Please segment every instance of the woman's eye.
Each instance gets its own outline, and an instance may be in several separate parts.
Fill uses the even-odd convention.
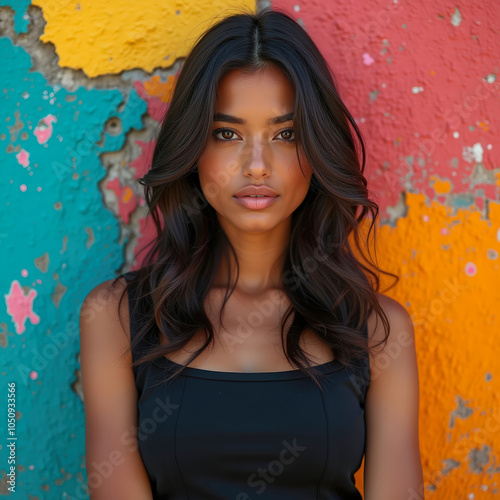
[[[235,132],[232,131],[228,129],[219,129],[214,131],[213,135],[215,139],[224,142],[230,141],[230,140],[235,138]]]
[[[293,142],[295,138],[294,135],[293,129],[286,129],[279,134],[283,140],[290,142]]]

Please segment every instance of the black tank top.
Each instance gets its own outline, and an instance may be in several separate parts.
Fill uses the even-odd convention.
[[[368,360],[357,361],[357,369],[347,368],[336,360],[315,367],[326,377],[319,378],[324,392],[301,370],[250,373],[215,371],[188,367],[171,381],[164,383],[169,366],[180,367],[176,362],[163,358],[134,367],[134,372],[138,394],[138,442],[140,453],[150,481],[154,500],[361,500],[361,496],[354,483],[353,475],[361,466],[365,445],[365,424],[364,405],[370,377]],[[129,288],[130,326],[131,340],[139,330],[140,310],[133,314],[136,298],[134,291]],[[133,361],[137,359],[155,341],[142,341],[132,352]],[[135,271],[121,275],[129,282]]]

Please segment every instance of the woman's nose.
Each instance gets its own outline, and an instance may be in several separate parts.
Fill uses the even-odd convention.
[[[270,173],[270,166],[268,160],[269,153],[262,137],[258,137],[245,146],[246,150],[243,156],[243,170],[246,175],[250,174],[255,177]]]

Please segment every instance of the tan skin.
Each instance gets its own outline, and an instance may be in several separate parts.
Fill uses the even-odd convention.
[[[216,332],[214,344],[195,359],[189,366],[197,369],[243,372],[271,372],[297,369],[289,364],[281,347],[280,326],[282,315],[290,303],[283,291],[280,272],[282,260],[290,238],[291,215],[304,199],[309,188],[312,169],[301,157],[302,173],[293,141],[293,120],[269,125],[268,120],[293,112],[295,91],[279,69],[271,67],[253,74],[234,69],[220,81],[215,113],[238,118],[246,123],[236,123],[224,116],[214,121],[208,145],[198,164],[200,183],[207,200],[213,207],[238,256],[240,273],[235,291],[225,306],[223,318],[224,328],[219,324],[219,313],[226,284],[225,265],[221,266],[204,306]],[[86,460],[91,500],[118,498],[125,500],[152,500],[151,487],[135,440],[130,438],[131,430],[137,427],[137,394],[130,353],[123,359],[119,354],[130,345],[129,329],[124,330],[119,321],[117,303],[125,284],[123,279],[113,294],[105,294],[110,280],[99,285],[86,296],[80,315],[81,366],[86,418]],[[366,438],[364,500],[383,500],[422,499],[423,480],[418,436],[419,387],[413,325],[406,309],[395,300],[382,294],[376,295],[390,322],[390,334],[386,345],[392,347],[390,356],[385,348],[376,350],[370,358],[371,381],[366,398]],[[278,192],[279,199],[267,209],[251,210],[238,205],[232,198],[236,191],[249,184],[270,186]],[[331,350],[312,330],[306,330],[301,337],[301,346],[313,364],[323,364],[334,359]],[[204,332],[198,332],[184,349],[170,354],[169,359],[182,364],[201,346]],[[384,336],[383,326],[373,313],[368,322],[369,341],[374,344]],[[261,323],[242,334],[238,329],[255,309],[266,311],[260,315]],[[125,325],[129,324],[128,300],[124,300],[120,314]],[[102,474],[98,465],[105,461],[111,464],[111,474]]]

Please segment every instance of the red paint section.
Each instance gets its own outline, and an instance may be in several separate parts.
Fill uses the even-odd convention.
[[[119,214],[124,223],[128,223],[130,219],[130,215],[133,213],[137,206],[137,202],[136,197],[132,189],[128,186],[122,187],[118,178],[114,178],[116,179],[111,180],[106,183],[106,188],[112,190],[116,195],[118,203],[118,208]]]
[[[131,265],[131,270],[135,270],[141,268],[146,254],[149,249],[149,246],[146,250],[146,246],[156,237],[156,232],[154,224],[151,218],[143,218],[139,219],[139,223],[140,233],[137,244],[134,249],[135,260],[132,266]]]
[[[7,308],[7,313],[11,316],[16,328],[16,333],[20,334],[24,333],[26,329],[25,324],[28,318],[32,324],[37,324],[40,322],[40,318],[33,310],[33,303],[38,294],[36,290],[30,288],[28,295],[24,295],[21,285],[16,279],[11,284],[10,290],[8,294],[4,295]]]
[[[139,140],[134,143],[141,148],[141,154],[132,161],[130,162],[130,166],[135,169],[135,180],[143,176],[147,173],[151,166],[152,158],[156,142],[157,141],[153,139],[152,141],[148,142],[141,141]]]
[[[479,177],[483,170],[492,174],[500,171],[500,145],[497,139],[499,131],[496,118],[500,113],[500,81],[495,74],[499,69],[500,39],[499,32],[500,2],[489,0],[456,3],[450,0],[435,2],[411,2],[407,0],[376,0],[360,4],[347,1],[326,2],[317,0],[297,1],[281,0],[272,2],[273,6],[283,8],[295,18],[300,19],[328,61],[338,82],[340,93],[357,122],[366,140],[368,152],[366,175],[369,181],[369,188],[376,193],[383,217],[387,214],[387,207],[396,204],[402,190],[425,193],[431,200],[438,200],[437,195],[429,186],[429,178],[434,175],[450,180],[453,186],[452,191],[440,197],[446,205],[468,205],[479,199],[500,202],[499,188],[490,174],[487,184],[475,185],[471,180],[473,172]],[[484,154],[472,158],[469,152],[479,143]]]
[[[155,95],[150,95],[145,88],[144,82],[139,81],[135,81],[133,85],[136,90],[138,94],[142,99],[146,101],[149,115],[156,121],[160,122],[163,118],[168,108],[167,104],[163,102],[161,98]]]

